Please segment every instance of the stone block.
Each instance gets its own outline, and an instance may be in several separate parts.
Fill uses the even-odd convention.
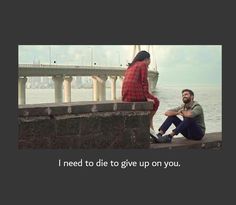
[[[80,114],[87,113],[91,113],[92,107],[93,109],[93,105],[89,104],[87,105],[73,106],[71,106],[71,114]]]
[[[140,102],[136,102],[135,105],[135,109],[133,110],[138,111],[146,111],[153,110],[153,103],[151,102],[145,102],[147,103]]]
[[[56,135],[59,136],[77,135],[79,134],[80,128],[80,122],[79,117],[77,117],[63,116],[62,118],[56,117],[55,119],[55,123]]]
[[[107,103],[105,104],[99,104],[95,105],[97,106],[97,112],[113,112],[114,103]]]
[[[99,132],[100,134],[101,130],[101,117],[98,115],[83,115],[83,116],[79,118],[80,124],[80,133],[78,134],[83,135],[88,135]]]
[[[55,116],[61,115],[65,115],[69,114],[68,111],[68,106],[65,104],[64,106],[52,107],[47,108],[51,111],[49,111],[50,113],[50,115]]]
[[[124,121],[125,125],[123,126],[126,128],[136,128],[141,126],[142,127],[149,127],[150,121],[149,115],[144,113],[145,112],[140,112],[136,111],[138,112],[131,112],[126,114]]]
[[[117,103],[117,111],[132,111],[132,104],[134,103]]]
[[[31,108],[30,107],[28,108],[24,108],[18,109],[18,116],[21,117],[39,116],[48,116],[47,108],[43,107],[39,107],[33,108],[35,107]]]
[[[75,145],[74,140],[75,142],[75,136],[65,135],[63,136],[58,136],[51,138],[50,144],[52,149],[69,149],[78,148]]]
[[[51,137],[56,136],[56,128],[55,121],[54,119],[46,118],[44,119],[38,119],[34,121],[34,137]]]
[[[34,122],[32,121],[26,120],[23,118],[18,118],[18,133],[19,131],[18,136],[19,140],[22,139],[30,138],[30,137],[34,136]]]

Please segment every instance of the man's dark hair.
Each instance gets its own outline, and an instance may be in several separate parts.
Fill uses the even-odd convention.
[[[133,63],[128,63],[128,66],[131,66],[138,61],[142,61],[146,59],[149,59],[150,58],[150,54],[146,51],[140,51],[134,58],[132,62]]]
[[[191,96],[194,96],[194,92],[192,90],[188,89],[184,89],[183,91],[182,89],[182,94],[185,92],[189,92]]]

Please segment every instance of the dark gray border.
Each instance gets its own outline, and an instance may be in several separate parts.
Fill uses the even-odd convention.
[[[3,159],[1,165],[2,173],[1,187],[5,190],[1,199],[12,205],[15,200],[20,204],[65,204],[73,202],[80,203],[126,204],[131,202],[137,204],[160,203],[171,204],[179,202],[183,204],[192,204],[207,203],[215,204],[231,200],[226,192],[230,192],[226,187],[235,177],[233,173],[232,162],[235,155],[235,138],[232,131],[233,126],[230,117],[232,105],[230,101],[232,94],[226,91],[232,91],[233,77],[231,70],[235,64],[233,60],[235,36],[232,30],[229,15],[232,11],[233,6],[227,6],[212,2],[212,4],[196,2],[192,4],[186,1],[183,5],[178,1],[162,5],[158,3],[154,5],[148,2],[139,3],[131,2],[131,4],[119,2],[111,3],[98,1],[85,3],[78,2],[77,5],[54,3],[26,3],[18,2],[14,5],[8,5],[7,25],[3,32],[7,34],[7,39],[3,45],[2,72],[1,87],[6,89],[1,100],[2,113],[1,124],[1,147]],[[33,44],[138,44],[161,44],[170,45],[174,44],[205,45],[223,45],[223,150],[219,151],[187,150],[172,150],[168,151],[146,150],[71,150],[21,151],[17,149],[17,67],[18,45]],[[62,169],[57,168],[57,159],[77,160],[82,157],[92,161],[100,158],[118,160],[126,159],[135,160],[178,160],[182,163],[182,168],[165,170],[157,169],[131,169],[127,170],[113,169],[80,169],[76,168]]]

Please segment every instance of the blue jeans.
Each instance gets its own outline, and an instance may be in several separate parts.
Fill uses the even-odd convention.
[[[184,120],[183,121],[176,116],[169,116],[164,122],[159,129],[159,131],[161,130],[165,133],[171,125],[172,123],[174,124],[176,128],[172,131],[177,135],[180,133],[185,137],[188,139],[197,140],[201,140],[204,135],[203,131],[201,129],[196,123],[193,118],[184,118]]]

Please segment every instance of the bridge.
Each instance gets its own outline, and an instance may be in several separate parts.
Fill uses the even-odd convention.
[[[51,77],[54,83],[54,87],[55,103],[71,102],[71,83],[73,79],[73,76],[91,76],[93,83],[93,101],[106,101],[106,83],[108,79],[111,81],[111,100],[116,100],[116,82],[118,78],[122,81],[126,68],[118,67],[90,66],[64,65],[28,64],[18,64],[18,97],[20,105],[26,104],[26,83],[28,77],[39,77],[46,76]],[[158,79],[159,74],[156,67],[149,69],[148,74],[149,88],[151,92],[155,89]],[[133,56],[134,54],[141,49],[140,46],[134,46]]]

